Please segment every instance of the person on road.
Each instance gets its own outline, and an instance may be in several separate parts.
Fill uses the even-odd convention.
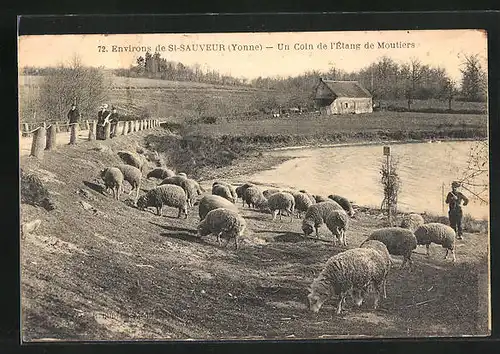
[[[73,103],[67,115],[68,120],[68,124],[78,123],[79,119],[80,119],[81,115],[75,103]]]
[[[111,113],[108,109],[108,105],[107,104],[103,104],[98,112],[98,119],[97,124],[96,139],[100,140],[104,140],[105,138],[105,123],[109,122],[109,117]]]
[[[112,106],[112,110],[111,114],[109,118],[111,125],[111,130],[110,137],[115,137],[117,132],[117,127],[119,119],[119,115],[118,115],[116,107]]]
[[[452,189],[447,195],[446,202],[449,206],[449,217],[450,225],[455,231],[458,239],[463,239],[462,218],[463,216],[462,207],[467,205],[469,201],[465,195],[458,191],[458,188],[462,185],[457,181],[453,181],[451,185]]]

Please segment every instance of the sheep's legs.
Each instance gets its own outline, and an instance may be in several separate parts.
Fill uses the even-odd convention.
[[[279,212],[279,210],[274,210],[273,212],[273,216],[272,220],[274,221],[275,220],[277,215]],[[281,219],[281,214],[280,217]]]
[[[380,290],[379,288],[380,284],[376,284],[378,285],[374,286],[375,290],[375,295],[373,308],[376,309],[378,308],[378,305],[380,297]]]
[[[342,303],[345,302],[346,295],[345,293],[341,293],[339,302],[337,308],[336,313],[339,314],[341,313],[342,309]]]
[[[236,236],[235,239],[235,245],[236,251],[239,247],[238,240],[238,236]]]
[[[319,234],[318,227],[315,227],[316,234],[316,238],[319,238]]]
[[[404,269],[406,264],[407,264],[408,259],[405,257],[403,258],[403,262],[400,268],[400,269]]]
[[[429,257],[430,257],[430,246],[428,243],[426,246],[426,256]]]
[[[382,283],[383,289],[383,296],[385,300],[387,298],[386,289],[386,279],[385,277]]]
[[[217,241],[219,246],[221,246],[221,242],[220,237],[222,233],[223,232],[221,232],[217,234]]]
[[[157,211],[157,215],[160,216],[162,216],[162,206],[158,207],[156,207]]]

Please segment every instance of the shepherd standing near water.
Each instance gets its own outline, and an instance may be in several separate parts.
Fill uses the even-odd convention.
[[[447,195],[446,202],[449,206],[449,217],[450,225],[455,231],[457,235],[457,239],[463,239],[462,220],[462,215],[463,217],[462,208],[462,201],[463,203],[463,207],[467,205],[469,201],[467,197],[457,190],[460,186],[460,183],[457,181],[453,181],[451,185],[452,189]]]

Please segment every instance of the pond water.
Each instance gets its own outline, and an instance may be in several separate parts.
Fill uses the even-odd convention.
[[[273,151],[268,154],[296,157],[270,170],[262,171],[250,176],[249,180],[265,184],[306,190],[310,193],[323,195],[336,194],[345,196],[358,205],[380,207],[383,197],[383,190],[380,181],[380,166],[386,161],[381,145],[350,146],[331,147]],[[398,210],[405,212],[428,212],[441,215],[447,215],[447,205],[443,204],[444,198],[450,189],[452,180],[461,179],[467,167],[470,149],[477,143],[469,141],[452,142],[415,143],[395,144],[391,145],[391,154],[393,159],[398,161],[398,173],[401,179],[401,184],[398,200]],[[470,198],[470,204],[464,207],[464,213],[480,219],[488,219],[489,206],[482,202],[469,191],[462,188],[461,192]],[[444,197],[442,192],[444,183]],[[471,189],[477,193],[478,189]],[[488,196],[487,192],[482,197]]]

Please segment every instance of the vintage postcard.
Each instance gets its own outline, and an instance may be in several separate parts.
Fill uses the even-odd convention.
[[[267,340],[486,336],[490,335],[489,162],[487,91],[487,32],[473,29],[392,31],[67,35],[27,35],[18,37],[20,169],[21,319],[23,341],[178,340]]]

